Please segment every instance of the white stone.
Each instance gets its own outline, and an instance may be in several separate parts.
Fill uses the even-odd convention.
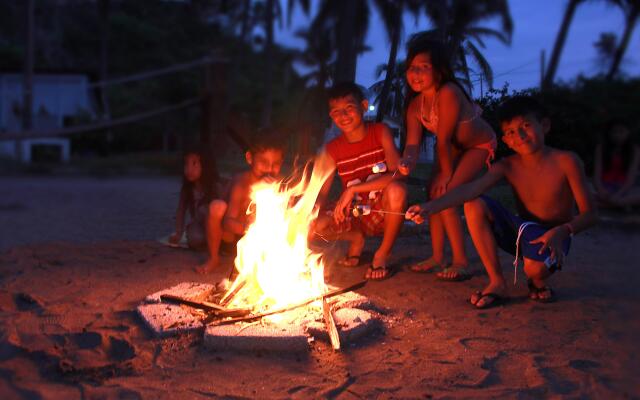
[[[216,286],[208,283],[190,282],[183,282],[170,288],[159,291],[145,297],[144,302],[149,303],[160,303],[160,296],[168,294],[190,300],[197,301],[205,300],[212,292],[216,290]]]
[[[151,304],[140,304],[136,310],[138,314],[142,319],[147,327],[153,332],[154,336],[162,338],[167,337],[174,336],[181,333],[200,330],[204,327],[199,317],[190,313],[187,308],[179,305],[162,303],[153,303]]]
[[[237,324],[214,326],[207,326],[204,333],[204,344],[208,349],[221,351],[228,350],[282,352],[301,352],[308,351],[308,337],[303,327],[299,325],[261,323],[256,324]]]

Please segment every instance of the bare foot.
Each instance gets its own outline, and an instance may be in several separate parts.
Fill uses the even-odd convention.
[[[479,308],[486,308],[490,306],[496,300],[496,296],[500,298],[505,296],[507,291],[505,282],[501,281],[503,282],[491,283],[481,291],[475,293],[471,296],[470,300],[471,304]],[[487,296],[491,294],[494,296]]]
[[[433,257],[419,262],[411,266],[410,269],[411,271],[421,273],[428,273],[433,272],[442,268],[442,260],[438,261]]]
[[[202,274],[207,274],[213,272],[217,267],[219,263],[219,259],[218,257],[214,258],[212,257],[203,264],[199,266],[195,269],[197,273]]]

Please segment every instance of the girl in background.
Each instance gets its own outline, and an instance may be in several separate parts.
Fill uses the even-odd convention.
[[[413,97],[408,103],[406,118],[407,140],[399,171],[407,176],[415,166],[422,137],[423,126],[436,136],[436,160],[429,189],[430,199],[438,198],[448,191],[475,178],[493,158],[497,146],[496,135],[488,123],[481,118],[482,109],[474,103],[455,77],[446,49],[440,42],[415,38],[409,41],[406,78]],[[468,279],[470,275],[467,270],[468,262],[465,250],[461,217],[454,207],[430,216],[429,223],[433,252],[431,258],[411,267],[414,272],[430,272],[439,269],[438,278],[442,280],[457,281]],[[444,244],[445,232],[449,240],[453,254],[451,266],[444,268]]]
[[[598,199],[601,206],[610,207],[629,207],[640,204],[640,191],[634,185],[638,176],[640,161],[640,149],[633,141],[630,129],[620,121],[611,121],[596,149],[594,181]]]
[[[185,231],[185,214],[189,212],[190,220],[186,227],[186,234],[188,246],[194,249],[206,249],[207,245],[206,236],[206,222],[210,202],[217,197],[216,182],[217,175],[215,169],[203,150],[189,150],[184,153],[183,160],[183,177],[178,206],[176,213],[176,224],[175,233],[170,236],[169,241],[176,244],[180,241]]]

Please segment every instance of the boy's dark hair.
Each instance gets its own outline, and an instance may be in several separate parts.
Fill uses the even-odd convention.
[[[252,155],[269,150],[276,150],[280,151],[284,154],[286,150],[287,144],[283,135],[278,131],[272,128],[260,128],[251,142],[248,150]]]
[[[349,96],[350,95],[354,97],[357,102],[361,102],[365,100],[365,96],[362,90],[358,85],[353,82],[339,82],[328,89],[327,94],[328,101]]]
[[[541,120],[549,117],[547,109],[538,101],[531,96],[527,95],[518,95],[505,100],[499,107],[497,114],[498,119],[498,123],[508,122],[519,116],[523,116],[529,114],[533,114],[536,119]]]

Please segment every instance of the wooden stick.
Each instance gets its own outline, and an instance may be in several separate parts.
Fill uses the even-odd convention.
[[[244,316],[250,313],[250,309],[229,309],[210,302],[202,301],[198,301],[181,298],[181,297],[168,294],[160,295],[161,301],[186,305],[194,308],[201,309],[214,314],[219,318],[224,317],[233,317]]]
[[[332,346],[334,350],[340,350],[340,339],[336,324],[332,313],[331,306],[327,303],[326,298],[322,298],[323,314],[326,328],[329,335]]]
[[[238,322],[247,322],[256,320],[268,316],[293,310],[307,305],[319,300],[331,298],[331,297],[358,289],[366,285],[367,280],[364,280],[345,288],[333,290],[321,295],[287,307],[247,316],[214,321],[213,315],[208,317],[202,322],[206,325],[210,323],[215,326],[221,325],[232,324]]]
[[[220,301],[220,305],[224,307],[225,306],[231,302],[231,301],[237,294],[245,285],[246,284],[246,280],[242,280],[232,291],[229,291],[224,295]]]

